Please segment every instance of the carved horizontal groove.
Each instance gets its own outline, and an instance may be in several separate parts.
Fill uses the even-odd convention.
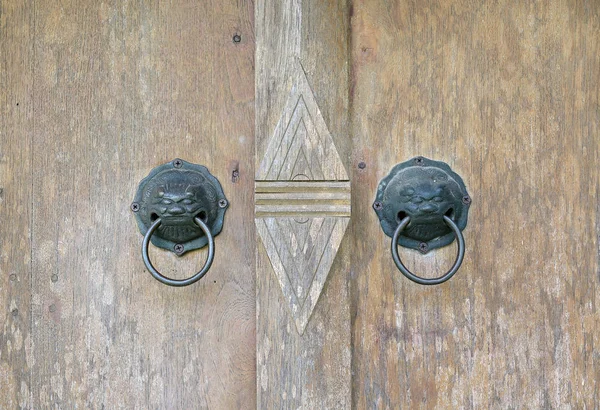
[[[350,192],[350,181],[255,181],[255,189],[256,193],[298,192],[316,192],[320,191],[331,192]]]
[[[286,204],[303,204],[324,203],[345,205],[350,202],[350,192],[279,192],[277,193],[256,193],[255,200],[257,205]]]
[[[255,200],[257,217],[282,216],[304,216],[317,217],[340,216],[345,217],[350,216],[350,181],[256,181],[256,191]]]
[[[316,217],[334,217],[332,216],[346,217],[350,217],[350,205],[343,205],[335,204],[331,205],[327,204],[307,204],[303,205],[299,204],[286,205],[278,204],[273,205],[256,205],[255,211],[256,213],[256,217],[263,217],[284,216],[293,217],[297,216]]]

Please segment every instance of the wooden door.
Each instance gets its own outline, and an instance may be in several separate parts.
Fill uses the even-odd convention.
[[[354,4],[352,20],[353,156],[371,165],[363,171],[356,170],[353,177],[353,215],[359,214],[353,226],[353,268],[358,273],[353,287],[353,403],[360,408],[597,408],[600,404],[600,315],[594,298],[600,296],[598,236],[600,135],[600,3],[584,1],[505,1],[483,2],[453,1],[371,1]],[[468,251],[460,272],[443,286],[418,287],[398,274],[388,255],[388,238],[383,237],[368,206],[376,183],[393,164],[418,154],[443,161],[463,176],[473,200],[465,236]],[[425,256],[406,251],[406,260],[416,272],[439,274],[453,262],[455,245]]]
[[[595,1],[309,0],[99,2],[64,0],[60,2],[0,1],[0,302],[0,408],[197,408],[228,409],[597,408],[600,404],[600,324],[595,299],[600,290],[599,206],[600,116],[600,6]],[[473,201],[465,234],[466,257],[457,275],[443,285],[427,287],[412,283],[397,270],[372,205],[379,181],[398,163],[419,155],[446,162],[463,177]],[[140,253],[141,237],[129,207],[139,182],[152,168],[178,157],[207,166],[221,183],[230,204],[212,268],[200,282],[184,288],[169,288],[155,281],[144,268]],[[400,249],[408,268],[431,278],[453,263],[455,244],[426,254]],[[179,279],[196,270],[206,255],[204,250],[182,256],[152,248],[151,256],[162,272]]]
[[[256,147],[257,155],[256,216],[259,229],[257,263],[257,352],[258,404],[260,408],[368,408],[373,409],[426,408],[598,408],[600,401],[600,324],[595,299],[599,294],[598,203],[600,128],[600,4],[592,1],[368,1],[258,0],[256,10]],[[351,218],[342,240],[327,245],[338,252],[307,325],[295,332],[296,302],[304,294],[280,279],[279,269],[293,276],[297,263],[292,256],[305,250],[293,236],[302,237],[302,229],[285,219],[295,199],[292,181],[265,217],[260,168],[282,124],[293,130],[295,110],[303,104],[297,93],[307,100],[307,121],[323,118],[328,130],[312,130],[312,135],[330,134],[351,183]],[[473,201],[466,231],[466,258],[457,275],[443,285],[428,287],[410,282],[397,271],[390,254],[390,238],[384,235],[372,207],[378,183],[397,164],[419,155],[446,162],[463,177]],[[426,277],[436,277],[451,266],[456,253],[455,244],[423,255],[415,251],[400,251],[409,268]],[[323,178],[331,208],[319,207],[324,197],[308,196],[314,202],[295,207],[297,224],[307,219],[306,210],[313,210],[314,219],[344,215],[332,211],[335,183]],[[281,224],[290,223],[286,236],[272,226],[272,243],[259,228],[279,215]],[[297,127],[296,139],[305,140],[307,156],[315,155],[310,128]],[[290,110],[289,100],[300,101]]]
[[[253,7],[250,2],[214,1],[134,2],[112,1],[1,1],[0,45],[2,66],[0,166],[1,272],[0,408],[140,408],[253,408],[255,400],[255,359],[254,230],[242,228],[253,216],[253,157],[254,109],[254,72]],[[154,167],[179,157],[205,166],[219,179],[230,202],[223,231],[216,239],[216,260],[204,280],[186,288],[170,288],[153,279],[145,269],[140,254],[141,237],[129,207],[141,179]],[[179,279],[190,275],[202,265],[207,251],[191,252],[178,259],[173,253],[153,248],[150,255],[163,273]]]

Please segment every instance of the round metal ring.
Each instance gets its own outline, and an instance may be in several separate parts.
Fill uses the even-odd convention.
[[[434,285],[443,283],[452,277],[457,271],[461,265],[464,258],[465,250],[465,245],[464,238],[461,231],[451,218],[445,215],[443,217],[446,224],[451,228],[455,235],[458,245],[457,256],[453,266],[444,275],[437,278],[428,279],[419,277],[410,272],[402,262],[398,253],[398,240],[401,233],[410,221],[410,217],[405,217],[399,224],[394,233],[391,244],[391,249],[393,260],[400,271],[409,279],[419,284],[426,285]]]
[[[214,259],[214,239],[207,225],[199,218],[195,216],[194,221],[202,230],[208,239],[208,256],[204,266],[201,270],[194,275],[186,279],[181,280],[177,280],[166,277],[159,272],[153,265],[149,257],[148,251],[150,240],[152,235],[161,223],[161,219],[159,218],[151,225],[144,237],[142,248],[142,254],[145,265],[155,279],[166,285],[178,287],[190,285],[194,283],[203,277],[207,273],[211,266]]]

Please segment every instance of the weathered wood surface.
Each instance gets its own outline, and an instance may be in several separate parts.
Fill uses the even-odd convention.
[[[0,1],[0,306],[0,408],[8,408],[402,408],[597,408],[600,404],[599,256],[600,66],[600,6],[591,1],[370,1],[261,0],[256,3],[213,0],[133,3],[80,1],[48,2]],[[254,176],[287,101],[296,60],[300,60],[320,111],[352,182],[352,219],[304,334],[298,335],[262,242],[254,236]],[[474,200],[466,230],[467,252],[463,267],[449,283],[424,288],[403,278],[396,269],[371,204],[379,181],[396,164],[418,154],[447,162],[463,177]],[[219,178],[230,203],[223,232],[217,238],[217,259],[206,278],[188,289],[173,289],[160,285],[145,271],[140,256],[141,237],[128,208],[138,183],[153,167],[176,157],[204,164]],[[338,196],[330,186],[317,194],[268,182],[267,192],[256,185],[257,203],[289,216],[281,204],[334,201],[347,216],[347,195]],[[451,265],[455,250],[452,246],[424,255],[402,249],[403,260],[415,271],[431,277]],[[153,249],[152,258],[164,272],[180,278],[200,266],[205,250],[181,258]],[[254,17],[257,26],[256,79],[254,73]]]
[[[355,161],[366,161],[364,171],[353,166],[352,247],[353,406],[357,408],[545,408],[598,408],[600,404],[600,348],[598,243],[600,112],[600,3],[587,1],[397,1],[354,1],[351,23],[352,70],[351,119]],[[423,287],[408,281],[396,270],[388,250],[390,239],[383,234],[371,206],[377,184],[395,164],[417,155],[445,161],[464,178],[473,201],[465,236],[467,247],[465,262],[455,277],[441,286]],[[402,252],[403,259],[416,272],[433,277],[452,264],[456,245],[423,256],[413,251]]]
[[[347,196],[337,200],[331,197],[339,187],[337,180],[348,180],[346,172],[351,147],[348,137],[348,78],[347,63],[348,9],[345,1],[296,0],[259,0],[256,4],[256,114],[257,220],[258,235],[256,268],[257,286],[257,405],[262,409],[301,408],[348,408],[351,400],[350,347],[350,325],[348,283],[349,254],[342,239],[348,220],[349,205]],[[339,245],[339,251],[330,269],[317,271],[314,277],[310,275],[319,259],[303,252],[308,247],[299,245],[305,239],[316,248],[325,247],[323,261],[332,259]],[[278,143],[295,153],[303,143],[304,156],[287,157],[279,154]],[[317,198],[309,185],[315,183],[301,180],[323,181],[325,197]],[[270,194],[283,193],[285,198],[264,197],[265,184]],[[331,230],[331,237],[323,237],[315,227]],[[291,197],[296,192],[302,192],[308,200]],[[312,315],[305,307],[316,302]],[[311,299],[302,305],[304,296]],[[350,191],[345,182],[342,190]]]
[[[256,173],[255,196],[255,213],[257,230],[279,283],[291,317],[299,334],[303,334],[324,286],[349,222],[351,186],[347,173],[323,118],[298,57],[291,69],[292,83],[288,98]]]
[[[303,181],[299,182],[293,181],[256,181],[255,192],[255,217],[260,218],[270,216],[295,216],[304,221],[303,217],[318,217],[327,216],[350,217],[351,186],[350,181]]]
[[[32,126],[33,113],[32,96],[33,79],[31,68],[33,61],[33,15],[27,3],[0,1],[0,305],[2,310],[0,314],[0,408],[10,409],[30,406],[32,353],[31,348],[31,316],[30,312],[31,298],[31,256],[32,146],[33,131]]]
[[[252,157],[254,129],[253,8],[252,2],[216,1],[132,2],[64,1],[60,3],[2,1],[1,31],[2,69],[2,146],[0,214],[3,220],[1,258],[2,342],[0,361],[1,408],[232,408],[255,407],[255,352],[254,231],[239,228],[253,218],[254,161]],[[206,165],[220,181],[231,204],[222,233],[216,239],[216,260],[204,280],[188,288],[169,288],[155,281],[144,268],[140,253],[141,237],[129,207],[139,182],[153,167],[177,157]],[[193,273],[203,261],[205,250],[177,258],[171,253],[152,249],[151,256],[162,272],[180,278]],[[242,41],[231,41],[236,33]]]

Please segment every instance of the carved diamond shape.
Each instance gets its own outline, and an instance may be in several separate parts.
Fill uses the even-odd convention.
[[[256,175],[256,222],[257,228],[299,333],[303,333],[322,290],[349,221],[350,211],[350,184],[346,172],[301,66],[298,62],[296,77],[289,97]]]
[[[311,218],[312,228],[307,242],[303,247],[299,244],[285,227],[286,224],[300,224],[292,218],[256,218],[256,225],[282,290],[299,333],[303,333],[322,290],[349,221],[348,217]]]

